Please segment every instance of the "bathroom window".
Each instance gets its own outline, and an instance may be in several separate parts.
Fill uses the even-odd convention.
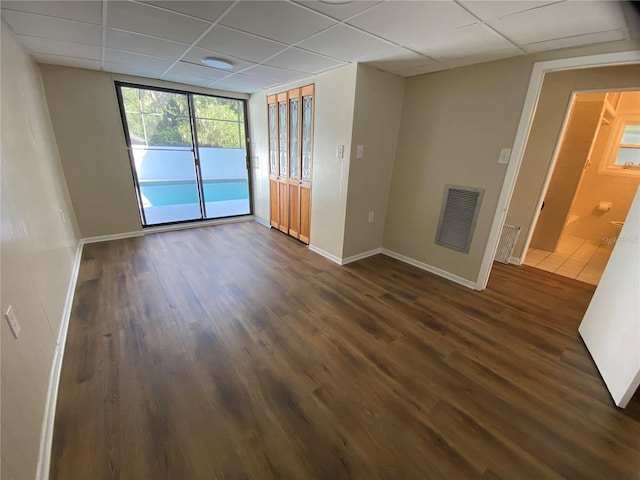
[[[640,166],[640,124],[625,124],[623,130],[619,146],[614,165],[621,166],[631,165]]]
[[[602,169],[604,173],[610,173],[624,175],[633,175],[640,176],[640,120],[637,120],[637,116],[633,119],[621,117],[615,122],[608,155],[605,156],[605,161]]]

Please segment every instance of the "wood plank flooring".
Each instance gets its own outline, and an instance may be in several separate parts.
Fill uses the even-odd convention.
[[[380,254],[342,268],[313,253],[292,238],[250,222],[158,234],[85,246],[67,341],[57,407],[51,473],[53,479],[465,479],[638,479],[640,470],[640,403],[636,395],[627,411],[615,408],[576,331],[595,287],[531,268],[495,264],[487,291],[477,293]]]

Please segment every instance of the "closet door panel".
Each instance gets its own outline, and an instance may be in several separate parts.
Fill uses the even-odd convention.
[[[309,245],[310,235],[310,224],[311,202],[311,188],[301,187],[299,188],[300,200],[300,229],[298,239]]]

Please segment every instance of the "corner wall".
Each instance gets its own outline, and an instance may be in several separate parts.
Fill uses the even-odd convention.
[[[395,157],[403,103],[405,79],[364,65],[358,65],[355,93],[355,101],[350,165],[349,170],[343,258],[359,255],[382,247],[388,200]],[[363,158],[357,158],[357,145],[362,145],[364,149]],[[368,214],[371,210],[375,213],[373,222],[368,222]]]
[[[79,239],[75,218],[64,179],[38,66],[31,56],[26,53],[2,23],[1,82],[1,159],[1,301],[2,317],[11,304],[21,326],[20,336],[15,339],[5,318],[1,318],[1,374],[2,378],[1,419],[1,478],[6,479],[23,479],[36,477],[42,425],[51,372]]]

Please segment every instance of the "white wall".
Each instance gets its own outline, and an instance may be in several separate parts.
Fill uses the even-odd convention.
[[[253,182],[252,187],[254,215],[268,225],[270,221],[269,200],[269,170],[267,117],[267,107],[266,92],[262,91],[254,94],[250,97],[247,107],[248,115],[250,145],[249,145],[251,160],[252,178]]]
[[[23,51],[3,23],[1,61],[1,255],[1,278],[0,301],[3,314],[12,305],[22,328],[19,338],[14,338],[3,315],[1,331],[1,446],[2,469],[0,475],[4,480],[35,478],[46,394],[78,241],[77,229],[63,174],[53,133],[38,67],[33,59]],[[65,215],[66,223],[62,222],[59,211]]]
[[[605,382],[616,404],[622,408],[627,404],[640,384],[640,199],[639,188],[601,279],[580,326],[579,331]]]

